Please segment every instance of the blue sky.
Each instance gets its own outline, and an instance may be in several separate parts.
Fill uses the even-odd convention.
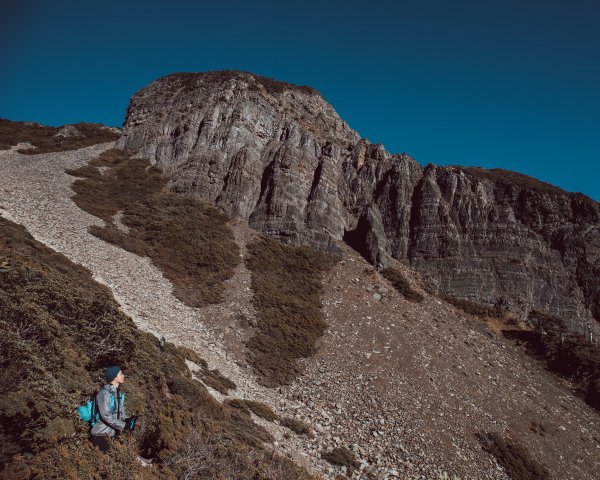
[[[238,69],[316,88],[354,129],[373,142],[383,143],[391,153],[407,152],[420,163],[473,165],[516,170],[600,201],[600,2],[588,0],[558,1],[434,0],[358,1],[244,2],[237,0],[222,3],[198,1],[24,1],[0,9],[4,22],[0,34],[0,53],[4,62],[0,79],[0,117],[57,125],[82,121],[122,124],[129,99],[137,90],[163,75],[179,71]]]

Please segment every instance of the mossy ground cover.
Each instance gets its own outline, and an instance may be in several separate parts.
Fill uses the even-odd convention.
[[[74,126],[82,135],[71,137],[55,136],[60,131],[60,127],[51,127],[29,122],[16,122],[5,119],[0,119],[0,150],[4,150],[20,143],[29,142],[37,148],[19,150],[20,153],[31,154],[37,154],[72,150],[87,147],[95,144],[116,141],[120,134],[110,130],[99,124],[79,123]]]
[[[322,274],[333,266],[339,258],[306,246],[285,245],[275,240],[264,237],[248,245],[248,254],[246,264],[252,273],[253,304],[259,316],[256,332],[247,343],[251,363],[259,377],[259,381],[268,386],[277,386],[291,383],[301,371],[297,363],[298,359],[312,355],[316,350],[316,343],[326,329],[326,325],[321,303],[322,283]]]
[[[120,479],[125,478],[257,478],[290,479],[309,478],[307,474],[287,460],[265,454],[260,445],[272,439],[269,434],[236,409],[215,402],[200,382],[193,380],[184,360],[189,354],[168,343],[161,349],[158,339],[137,329],[132,320],[123,314],[107,288],[95,282],[88,271],[37,242],[21,227],[0,218],[0,261],[5,267],[0,274],[0,478]],[[104,368],[113,362],[122,365],[126,378],[125,386],[127,412],[139,416],[139,427],[127,443],[115,442],[109,453],[105,456],[93,449],[88,439],[88,428],[74,412],[74,407],[92,396],[102,384],[101,376]],[[194,458],[200,450],[219,460],[200,476],[194,474]],[[152,469],[145,470],[134,460],[137,453],[156,459]],[[235,470],[231,477],[224,476],[233,466]],[[190,438],[194,438],[194,449],[190,450]]]
[[[117,150],[108,150],[80,169],[66,171],[71,175],[81,177],[72,186],[76,194],[73,199],[79,207],[91,214],[103,219],[106,223],[105,227],[90,226],[90,233],[137,255],[149,257],[173,285],[173,293],[180,300],[193,308],[220,302],[224,291],[223,282],[232,276],[234,268],[239,262],[239,251],[231,230],[227,224],[228,219],[220,210],[197,199],[168,192],[167,188],[168,180],[157,166],[151,166],[147,160],[131,159],[127,153]],[[118,228],[114,216],[122,211],[121,223],[126,229]]]

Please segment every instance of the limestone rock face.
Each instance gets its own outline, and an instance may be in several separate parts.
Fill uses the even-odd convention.
[[[573,327],[593,315],[600,319],[600,261],[600,209],[597,203],[581,195],[568,193],[512,172],[492,171],[454,167],[437,167],[430,165],[415,190],[408,257],[412,266],[422,272],[430,288],[448,294],[459,292],[461,297],[489,304],[504,303],[513,310],[525,314],[532,309],[548,312],[573,322]]]
[[[342,163],[359,141],[359,137],[317,92],[307,87],[299,87],[240,72],[212,72],[203,74],[175,74],[160,79],[136,94],[131,101],[119,147],[138,152],[138,156],[146,157],[162,166],[172,179],[172,189],[177,192],[198,194],[222,207],[229,214],[247,219],[253,227],[277,236],[322,244],[331,238],[341,238],[348,222],[338,191]]]
[[[422,167],[406,154],[392,155],[381,146],[360,138],[314,89],[287,84],[243,72],[226,71],[195,74],[173,74],[156,81],[132,97],[119,146],[162,166],[172,179],[172,191],[198,195],[222,207],[228,214],[246,219],[254,228],[277,237],[332,249],[332,240],[345,239],[375,265],[387,266],[392,258],[408,264],[420,272],[425,286],[435,291],[491,305],[500,303],[523,315],[534,308],[568,319],[574,329],[585,330],[593,317],[600,320],[600,205],[582,195],[569,193],[514,172],[455,167]]]

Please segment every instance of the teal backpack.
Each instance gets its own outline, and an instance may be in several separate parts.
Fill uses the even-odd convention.
[[[89,400],[84,404],[77,407],[77,410],[80,417],[84,422],[89,423],[92,428],[100,418],[100,414],[97,407],[97,399],[96,401],[97,394]],[[111,399],[110,408],[111,410],[115,409],[116,405],[116,396],[111,394]],[[121,403],[124,402],[125,396],[124,392],[121,392]]]

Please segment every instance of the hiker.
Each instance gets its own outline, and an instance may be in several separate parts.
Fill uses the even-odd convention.
[[[111,439],[124,430],[132,430],[135,420],[135,416],[130,417],[126,417],[124,402],[124,395],[119,388],[124,381],[125,377],[120,366],[117,365],[108,367],[105,371],[105,378],[107,382],[97,394],[96,399],[99,418],[93,426],[91,432],[91,442],[103,452],[108,451]]]

